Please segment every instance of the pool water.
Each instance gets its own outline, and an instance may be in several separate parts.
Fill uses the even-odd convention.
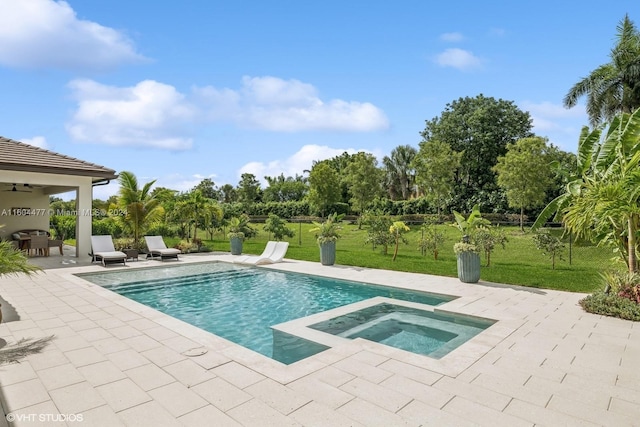
[[[395,288],[294,273],[283,272],[220,262],[184,265],[112,272],[78,274],[83,278],[131,299],[203,329],[262,354],[288,364],[328,348],[299,338],[289,340],[284,349],[280,339],[275,349],[271,326],[374,297],[380,296],[435,306],[456,299],[451,296],[423,292],[407,291]]]

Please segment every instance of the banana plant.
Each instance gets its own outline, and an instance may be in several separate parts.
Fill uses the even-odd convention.
[[[564,193],[549,203],[541,213],[532,228],[536,230],[554,215],[565,223],[566,227],[577,236],[602,244],[612,245],[625,261],[630,273],[638,272],[637,249],[637,238],[640,222],[640,108],[632,114],[623,113],[615,117],[603,136],[603,128],[597,128],[590,132],[584,127],[579,142],[576,173],[574,179],[568,184]]]
[[[490,225],[490,221],[482,218],[481,213],[479,209],[479,205],[477,204],[473,206],[472,211],[466,219],[463,215],[456,211],[453,211],[456,222],[450,225],[458,228],[462,235],[462,240],[468,243],[469,237],[475,229],[481,226],[486,226]]]

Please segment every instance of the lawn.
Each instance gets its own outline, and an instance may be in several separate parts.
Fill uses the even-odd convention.
[[[553,271],[550,258],[535,248],[531,233],[521,233],[517,227],[504,227],[508,238],[506,249],[498,248],[491,254],[491,267],[486,267],[483,255],[481,280],[492,282],[522,285],[532,287],[581,292],[591,292],[602,287],[599,273],[613,266],[613,252],[609,249],[582,243],[573,245],[570,265],[568,238],[563,256],[564,260],[556,260],[556,267]],[[440,226],[445,235],[446,242],[442,245],[437,262],[430,253],[423,257],[417,247],[421,232],[417,226],[404,235],[409,243],[400,245],[398,256],[395,263],[392,259],[393,247],[389,247],[387,256],[378,248],[374,251],[371,246],[363,244],[368,233],[365,228],[359,230],[357,225],[344,225],[341,238],[337,244],[336,264],[347,265],[457,277],[456,258],[452,248],[454,243],[459,241],[460,234],[454,227]],[[288,224],[297,234],[289,240],[290,244],[287,258],[319,262],[319,252],[313,233],[308,231],[314,227],[310,224]],[[252,224],[260,231],[258,236],[244,242],[243,253],[260,254],[270,237],[268,233],[262,231],[262,224]],[[216,251],[229,251],[229,243],[222,232],[216,233],[213,240],[208,240],[206,233],[199,231],[198,236],[211,248]],[[166,238],[168,246],[177,243],[179,239]]]

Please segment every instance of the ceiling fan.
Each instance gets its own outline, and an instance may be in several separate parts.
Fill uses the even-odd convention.
[[[24,184],[23,187],[27,189],[18,189],[18,188],[17,184],[13,183],[11,189],[4,190],[2,191],[9,192],[32,192],[31,189],[32,187],[28,184]]]

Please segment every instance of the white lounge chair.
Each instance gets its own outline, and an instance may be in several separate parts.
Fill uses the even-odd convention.
[[[95,236],[91,236],[92,253],[90,254],[92,257],[92,262],[100,261],[105,268],[107,263],[117,263],[122,262],[125,266],[127,256],[124,252],[116,251],[113,243],[112,236],[108,235],[99,235]]]
[[[274,243],[272,253],[264,255],[266,254],[268,248],[266,248],[262,255],[258,256],[248,256],[241,260],[234,260],[234,262],[238,262],[243,264],[260,265],[278,263],[282,261],[288,249],[289,242],[268,242],[270,243]]]
[[[261,255],[257,256],[253,255],[246,255],[237,257],[232,261],[235,263],[246,263],[246,261],[255,258],[265,258],[271,256],[276,248],[278,242],[274,241],[268,241]]]
[[[173,258],[178,259],[178,255],[182,252],[178,249],[174,248],[167,248],[162,236],[144,236],[149,253],[147,257],[153,258],[158,257],[162,260]]]

